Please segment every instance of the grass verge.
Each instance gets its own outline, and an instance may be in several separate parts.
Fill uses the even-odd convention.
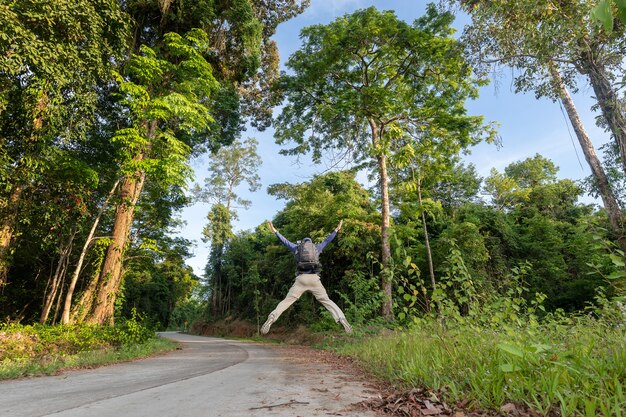
[[[162,352],[173,350],[177,343],[158,337],[155,332],[139,323],[135,315],[129,319],[123,320],[114,326],[83,325],[40,325],[0,324],[0,380],[39,375],[49,375],[65,369],[88,368],[146,357]]]
[[[544,415],[556,411],[562,416],[594,416],[599,415],[620,417],[626,415],[626,327],[587,317],[578,317],[544,322],[540,325],[523,328],[504,327],[497,329],[466,324],[442,325],[435,320],[425,321],[410,329],[346,342],[338,348],[339,352],[357,358],[369,371],[382,378],[406,388],[423,387],[441,392],[451,404],[468,399],[472,408],[497,409],[509,401],[523,404]]]
[[[0,365],[0,380],[11,379],[33,376],[52,375],[64,370],[70,369],[91,368],[147,357],[163,352],[171,351],[178,345],[172,341],[156,337],[140,344],[105,348],[93,351],[79,352],[75,354],[65,354],[61,353],[30,358],[4,359]]]

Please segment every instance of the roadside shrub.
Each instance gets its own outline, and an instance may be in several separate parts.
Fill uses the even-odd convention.
[[[83,352],[114,348],[126,345],[142,344],[155,337],[154,331],[141,323],[136,312],[130,318],[112,326],[103,326],[86,324],[74,325],[61,325],[53,326],[36,324],[32,325],[6,324],[0,325],[0,361],[7,360],[21,360],[58,355],[71,355]]]
[[[124,319],[114,327],[114,340],[119,345],[128,345],[145,343],[146,342],[155,336],[155,332],[149,326],[145,324],[145,319],[133,308],[131,312],[131,317],[127,319]]]
[[[39,345],[39,338],[37,334],[19,326],[12,325],[10,326],[4,326],[0,328],[0,362],[8,358],[12,358],[19,359],[31,357],[36,355],[37,346]]]

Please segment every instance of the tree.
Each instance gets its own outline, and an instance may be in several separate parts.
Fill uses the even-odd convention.
[[[67,288],[65,312],[72,302],[74,291],[82,292],[80,305],[74,305],[73,317],[84,317],[80,312],[92,313],[95,290],[112,299],[122,294],[117,276],[110,287],[98,287],[101,267],[116,274],[124,270],[123,237],[131,243],[146,231],[133,224],[142,199],[153,201],[144,184],[161,189],[166,195],[187,176],[186,158],[232,141],[242,130],[244,117],[258,118],[258,124],[266,124],[270,96],[268,88],[278,73],[274,42],[269,39],[277,24],[301,12],[309,2],[284,0],[270,2],[249,0],[181,2],[155,0],[55,2],[30,0],[0,4],[0,94],[0,281],[4,284],[9,265],[15,269],[10,286],[0,285],[2,316],[29,319],[57,315],[63,292]],[[171,71],[194,47],[211,66],[212,76],[201,78],[201,83],[184,82]],[[210,97],[200,103],[211,112],[199,128],[188,121],[192,115],[183,100],[201,89],[202,82],[217,79]],[[205,34],[198,44],[175,43],[172,32],[182,37],[199,27]],[[186,60],[176,75],[200,70],[199,61]],[[147,80],[160,71],[171,79]],[[152,105],[152,114],[141,120],[142,112]],[[150,131],[155,133],[154,141],[145,141]],[[105,257],[102,247],[112,242]],[[168,81],[172,91],[180,94],[167,94]],[[51,277],[49,286],[42,277]],[[114,81],[114,68],[120,76]],[[43,309],[37,302],[44,299]]]
[[[41,181],[41,173],[51,167],[54,150],[68,143],[76,144],[84,139],[96,107],[96,86],[101,79],[111,80],[113,63],[124,54],[128,28],[126,16],[122,13],[119,3],[113,0],[75,1],[60,0],[53,2],[38,0],[25,0],[0,4],[0,48],[3,58],[0,63],[0,188],[0,289],[6,284],[10,263],[11,244],[14,240],[15,223],[20,219],[22,196],[25,190]]]
[[[459,142],[466,146],[479,140],[482,118],[466,116],[464,101],[476,95],[477,81],[471,78],[471,73],[452,34],[450,14],[438,14],[431,5],[426,15],[411,25],[399,20],[392,11],[380,12],[373,8],[358,11],[326,25],[311,26],[302,30],[303,47],[289,58],[287,65],[294,75],[283,75],[280,87],[285,94],[286,104],[276,122],[276,139],[279,144],[294,142],[296,147],[282,152],[289,154],[312,152],[313,161],[319,161],[324,150],[338,149],[358,160],[375,161],[381,201],[381,236],[382,290],[386,298],[381,312],[386,318],[392,318],[392,281],[387,267],[391,256],[389,239],[390,209],[388,186],[388,160],[394,140],[403,135],[415,136],[418,141],[422,129],[454,131]]]
[[[134,205],[139,197],[145,175],[143,161],[150,168],[150,152],[157,149],[154,139],[164,132],[162,144],[180,146],[167,156],[175,158],[210,149],[214,150],[234,139],[242,128],[239,86],[258,72],[262,47],[270,41],[263,39],[263,28],[256,14],[267,19],[267,23],[276,24],[302,9],[295,2],[281,3],[278,9],[248,0],[236,0],[231,2],[219,3],[204,1],[193,3],[161,1],[131,1],[126,4],[126,9],[137,21],[131,50],[135,52],[124,76],[130,77],[127,93],[138,94],[133,97],[138,104],[131,104],[131,130],[124,130],[118,137],[125,141],[139,139],[134,155],[129,155],[139,169],[126,175],[120,187],[121,204],[118,204],[113,233],[115,237],[104,261],[101,281],[106,284],[99,289],[91,320],[97,322],[110,321],[112,316],[112,300],[119,288],[124,238],[131,226]],[[178,160],[173,164],[163,164],[165,178],[174,173],[166,167],[189,168]],[[155,93],[154,108],[141,100],[153,98]],[[210,95],[204,94],[209,83],[215,87]],[[182,33],[187,33],[187,43],[178,41]],[[173,71],[173,83],[169,84],[168,71]],[[282,13],[269,17],[263,14],[278,11]],[[206,119],[200,124],[193,124],[202,118]]]
[[[198,283],[191,267],[185,265],[184,260],[190,256],[188,250],[190,242],[173,239],[163,239],[158,241],[154,251],[146,247],[134,247],[129,250],[128,270],[125,275],[123,298],[121,304],[121,315],[128,318],[134,309],[152,323],[162,329],[166,329],[170,324],[170,318],[178,303],[188,298]]]
[[[503,174],[492,168],[491,175],[485,180],[485,191],[492,196],[494,202],[498,207],[506,209],[512,209],[517,205],[527,202],[533,189],[542,184],[555,182],[558,169],[554,163],[541,155],[537,154],[533,157],[507,165]]]
[[[210,99],[217,86],[211,67],[202,55],[203,49],[208,47],[206,33],[194,29],[183,37],[175,33],[170,33],[165,36],[164,44],[158,52],[146,46],[141,47],[141,54],[133,56],[126,67],[127,79],[119,76],[121,88],[130,119],[130,126],[117,131],[113,140],[121,143],[126,153],[123,167],[124,177],[120,185],[120,202],[116,208],[111,244],[104,260],[88,321],[103,324],[112,321],[116,295],[121,283],[123,254],[137,204],[147,175],[158,178],[161,183],[183,185],[189,174],[187,160],[190,155],[195,135],[201,135],[212,120],[210,113]]]
[[[623,213],[616,199],[594,148],[581,122],[567,88],[577,89],[576,75],[581,74],[586,76],[594,90],[598,106],[602,113],[601,124],[611,132],[620,154],[622,168],[626,173],[626,122],[623,106],[618,99],[613,83],[617,74],[623,73],[623,27],[609,34],[589,19],[594,2],[589,0],[569,0],[561,2],[541,1],[519,1],[514,3],[502,1],[460,1],[461,6],[472,16],[472,25],[466,28],[463,37],[475,61],[490,67],[501,64],[511,65],[522,70],[515,78],[516,91],[534,90],[537,96],[546,96],[563,103],[595,180],[616,237],[626,250],[626,240],[624,236]]]
[[[249,138],[244,142],[237,140],[227,148],[222,148],[211,156],[208,169],[209,174],[205,180],[204,189],[196,186],[195,195],[199,201],[214,203],[208,216],[209,223],[203,230],[204,240],[211,243],[211,252],[207,267],[207,273],[210,283],[211,304],[214,317],[225,313],[227,307],[224,302],[225,296],[222,286],[222,270],[221,265],[225,246],[233,235],[232,230],[231,220],[237,216],[236,208],[241,207],[248,209],[250,202],[237,195],[236,188],[243,182],[247,183],[249,192],[254,192],[260,187],[259,178],[257,171],[261,161],[256,151],[258,142],[254,138]]]
[[[426,256],[432,289],[434,292],[436,284],[435,271],[428,228],[427,216],[433,214],[433,209],[441,208],[441,202],[434,201],[437,186],[449,179],[462,180],[470,182],[474,179],[475,187],[479,187],[475,177],[469,178],[466,174],[464,179],[459,175],[453,174],[463,174],[463,166],[458,166],[458,155],[464,144],[458,140],[453,130],[448,131],[440,129],[433,132],[425,128],[416,138],[408,137],[400,138],[395,142],[396,149],[391,159],[393,167],[393,184],[399,199],[412,210],[419,214],[423,231]],[[454,204],[450,200],[447,204]],[[424,198],[425,192],[428,197]]]
[[[261,163],[261,160],[257,153],[258,141],[252,137],[244,141],[237,140],[227,147],[221,148],[210,156],[208,171],[208,175],[205,180],[204,189],[196,186],[194,193],[197,200],[208,203],[219,203],[224,205],[229,212],[233,211],[230,215],[236,216],[235,208],[249,208],[251,202],[240,197],[236,194],[235,189],[243,182],[247,183],[249,192],[255,192],[260,186],[257,170]]]

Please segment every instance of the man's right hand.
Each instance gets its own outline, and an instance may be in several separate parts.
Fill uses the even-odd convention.
[[[272,232],[273,233],[277,233],[277,230],[273,225],[271,221],[268,221],[268,223],[269,227]]]

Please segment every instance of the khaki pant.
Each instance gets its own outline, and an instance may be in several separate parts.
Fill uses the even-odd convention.
[[[310,291],[315,297],[331,314],[336,322],[345,317],[345,316],[341,309],[329,298],[325,289],[320,281],[320,277],[316,274],[302,274],[297,276],[295,281],[284,300],[280,302],[272,313],[274,316],[274,320],[277,320],[282,313],[301,297],[304,292]]]

